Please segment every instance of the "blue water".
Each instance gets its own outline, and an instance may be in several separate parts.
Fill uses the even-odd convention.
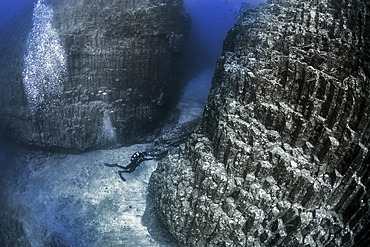
[[[190,68],[185,73],[192,74],[191,70],[197,74],[206,69],[214,69],[217,59],[222,53],[223,40],[224,40],[228,31],[232,28],[234,24],[241,20],[242,14],[241,8],[246,9],[258,6],[261,2],[266,2],[266,0],[184,0],[184,5],[192,20],[192,25],[189,36],[189,42],[186,52],[187,66]]]
[[[6,22],[10,20],[22,7],[27,2],[34,1],[32,0],[0,0],[0,30],[6,23]]]
[[[214,67],[217,59],[221,54],[223,41],[227,33],[240,18],[242,12],[237,12],[243,7],[244,9],[254,7],[262,2],[266,2],[266,0],[184,0],[184,5],[192,19],[192,26],[189,38],[189,43],[187,49],[188,54],[187,55],[188,65],[192,64],[191,69],[205,69]],[[34,0],[0,0],[0,29],[28,2],[34,2]]]

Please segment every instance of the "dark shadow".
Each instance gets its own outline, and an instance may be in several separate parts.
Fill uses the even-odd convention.
[[[150,192],[150,185],[148,188],[148,192],[146,202],[146,209],[142,218],[141,222],[143,226],[147,227],[148,231],[153,238],[160,246],[165,247],[179,247],[178,243],[174,237],[167,229],[161,221],[157,214],[155,209],[154,202],[153,193]]]
[[[28,239],[23,225],[20,219],[20,214],[17,209],[13,209],[10,203],[11,198],[8,198],[8,184],[16,180],[17,174],[18,174],[17,170],[23,169],[18,167],[20,165],[16,163],[16,158],[21,154],[22,150],[13,143],[6,139],[0,138],[0,209],[0,246],[21,246],[27,247],[31,245]]]

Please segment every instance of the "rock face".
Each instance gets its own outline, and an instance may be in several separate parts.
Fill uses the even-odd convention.
[[[369,149],[370,127],[370,11],[369,2],[357,0],[270,0],[267,4],[246,12],[243,21],[230,31],[224,43],[224,52],[218,62],[202,123],[187,142],[171,152],[159,165],[150,182],[150,192],[160,219],[177,239],[185,246],[362,246],[370,241],[369,176],[370,153]]]
[[[1,38],[0,95],[0,125],[5,134],[22,143],[43,147],[52,147],[76,150],[85,150],[90,148],[120,144],[126,144],[143,139],[157,127],[168,110],[179,84],[177,68],[179,55],[184,44],[189,26],[189,18],[184,12],[181,0],[129,0],[119,1],[39,0],[34,7],[30,6],[14,24],[8,26]]]

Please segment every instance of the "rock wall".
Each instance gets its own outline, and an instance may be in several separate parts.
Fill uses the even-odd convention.
[[[172,151],[159,165],[151,178],[149,196],[154,199],[154,206],[161,221],[183,246],[364,246],[370,242],[369,175],[370,154],[369,150],[370,126],[370,6],[369,1],[351,0],[271,0],[255,9],[245,12],[243,21],[230,31],[224,43],[223,55],[219,60],[213,80],[211,92],[206,105],[202,125],[192,135],[188,141]]]
[[[119,1],[41,0],[36,2],[34,7],[30,5],[28,9],[4,30],[1,40],[0,83],[0,125],[3,133],[21,143],[43,147],[74,150],[85,150],[91,148],[131,143],[142,140],[159,126],[174,99],[174,91],[179,89],[178,67],[180,54],[189,28],[189,18],[184,12],[181,0],[127,0]]]

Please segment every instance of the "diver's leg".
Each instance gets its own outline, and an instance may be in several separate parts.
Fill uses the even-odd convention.
[[[136,168],[138,166],[136,161],[132,161],[131,163],[124,167],[121,168],[131,171],[129,172],[133,172]]]
[[[131,173],[135,171],[136,167],[137,166],[131,166],[127,168],[126,169],[121,171],[123,173]]]
[[[119,165],[116,163],[112,164],[106,163],[104,163],[104,165],[110,167],[115,167]]]
[[[118,173],[120,177],[122,180],[122,181],[126,182],[124,181],[128,181],[122,176],[124,175],[122,173],[126,172],[121,170],[119,171],[118,172]]]
[[[112,164],[106,163],[104,163],[105,166],[112,167],[117,167],[122,169],[126,169],[126,167],[119,165],[116,163]]]

